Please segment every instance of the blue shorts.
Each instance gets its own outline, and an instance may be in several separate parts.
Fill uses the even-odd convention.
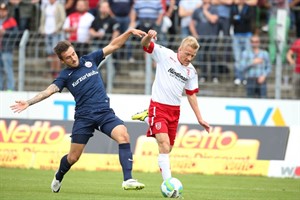
[[[105,134],[109,137],[111,137],[111,133],[114,128],[119,125],[124,125],[124,122],[116,116],[113,110],[114,109],[108,109],[104,111],[96,111],[87,115],[78,117],[76,117],[73,126],[71,138],[72,138],[71,143],[87,144],[88,140],[92,137],[95,130],[98,130]]]

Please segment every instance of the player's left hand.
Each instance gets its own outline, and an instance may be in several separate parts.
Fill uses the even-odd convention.
[[[147,35],[147,33],[141,30],[137,29],[131,29],[131,34],[135,35],[136,36],[142,37],[146,35]]]

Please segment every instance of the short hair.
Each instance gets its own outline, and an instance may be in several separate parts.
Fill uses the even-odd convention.
[[[200,46],[196,38],[192,36],[188,36],[186,37],[182,40],[182,41],[180,45],[180,47],[184,47],[189,46],[194,49],[197,50],[201,47]]]
[[[73,47],[73,45],[68,40],[65,40],[58,42],[56,46],[54,47],[54,51],[55,53],[59,58],[61,60],[63,59],[61,55],[61,54],[69,49],[69,47]]]

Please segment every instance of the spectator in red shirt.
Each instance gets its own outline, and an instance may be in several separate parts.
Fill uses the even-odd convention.
[[[89,12],[95,16],[96,18],[98,7],[99,3],[100,5],[101,0],[88,0],[89,6]]]
[[[89,39],[90,41],[89,28],[90,28],[92,23],[95,18],[92,14],[88,12],[89,8],[87,0],[78,0],[76,3],[76,11],[67,16],[63,26],[63,29],[67,35],[67,39],[74,45],[77,50],[78,57],[79,56],[86,55],[89,51]]]
[[[298,39],[294,41],[287,53],[286,57],[289,64],[293,66],[294,66],[293,83],[294,83],[295,97],[296,99],[300,99],[300,39]],[[295,55],[295,59],[294,57]]]

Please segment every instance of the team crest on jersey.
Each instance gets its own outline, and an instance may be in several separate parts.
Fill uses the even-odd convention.
[[[156,124],[155,122],[155,128],[158,130],[162,129],[161,128],[161,122],[157,122]]]
[[[85,66],[89,68],[92,67],[92,62],[88,61],[89,62],[85,62]]]

